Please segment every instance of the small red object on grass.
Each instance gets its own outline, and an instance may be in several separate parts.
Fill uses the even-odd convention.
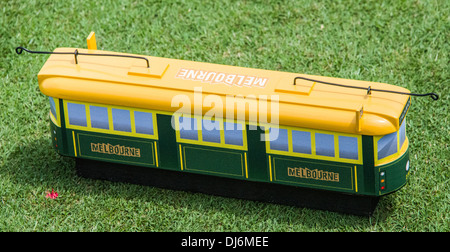
[[[53,190],[53,189],[52,187],[52,192],[48,192],[46,196],[46,198],[56,199],[58,197],[58,193]]]

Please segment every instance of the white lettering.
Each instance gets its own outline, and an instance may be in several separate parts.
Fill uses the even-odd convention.
[[[179,107],[179,108],[174,114],[182,115],[186,114],[191,115],[191,102],[188,96],[184,95],[177,95],[173,97],[171,103],[171,107]],[[173,115],[171,120],[172,128],[175,129],[176,129],[175,118]],[[180,104],[182,104],[181,108],[180,105]]]
[[[248,76],[250,77],[247,77],[243,84],[246,86],[252,86],[253,81],[255,77],[254,77]]]
[[[236,76],[240,79],[239,80],[237,83],[238,86],[241,86],[242,82],[245,77],[245,76],[240,75]]]
[[[234,80],[236,76],[237,75],[232,74],[230,75],[228,75],[225,80],[224,82],[229,85],[232,85]]]
[[[265,247],[269,246],[268,243],[268,237],[226,237],[226,239],[225,246],[234,248],[241,247]]]
[[[225,76],[225,74],[223,73],[219,73],[216,77],[214,81],[214,83],[220,83],[224,80]]]
[[[189,70],[186,76],[186,79],[195,79],[198,72],[198,71],[193,70]]]
[[[267,80],[267,78],[256,78],[253,84],[254,85],[260,86],[261,87],[265,87],[265,84]]]
[[[193,99],[193,103],[191,102],[192,96],[182,95],[175,95],[171,102],[171,106],[178,108],[172,117],[172,125],[173,129],[178,130],[182,129],[189,130],[193,129],[200,130],[196,126],[201,127],[201,124],[191,125],[191,121],[202,121],[186,119],[195,115],[211,121],[205,124],[205,130],[222,130],[222,123],[224,119],[232,121],[245,122],[249,122],[249,130],[256,130],[258,123],[263,131],[265,126],[269,125],[274,128],[270,133],[271,140],[278,139],[278,133],[277,128],[279,121],[279,99],[278,95],[271,95],[269,104],[267,95],[261,95],[257,96],[250,94],[246,96],[242,95],[229,95],[225,96],[225,105],[223,98],[217,95],[203,95],[202,91],[202,87],[194,87]],[[176,127],[175,119],[180,116],[179,128]],[[265,138],[265,133],[262,133],[260,140],[265,141],[270,140]],[[202,112],[209,108],[205,113]]]
[[[268,78],[259,77],[243,75],[240,75],[232,73],[226,73],[211,71],[200,70],[180,68],[175,77],[180,78],[188,80],[199,81],[206,83],[216,84],[221,83],[232,86],[232,85],[239,86],[251,87],[255,86],[260,88],[264,88],[268,82]]]
[[[206,239],[198,238],[200,239],[195,238],[191,238],[189,235],[187,239],[182,239],[181,245],[184,247],[207,247],[210,249],[212,249],[214,245],[215,241],[215,239]]]
[[[184,78],[186,75],[188,71],[189,70],[185,69],[181,68],[178,72],[176,76],[176,78]]]

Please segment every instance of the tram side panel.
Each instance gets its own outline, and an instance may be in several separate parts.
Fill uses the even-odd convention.
[[[59,106],[55,108],[56,113],[51,112],[50,116],[52,137],[54,146],[59,154],[79,158],[92,159],[101,161],[112,162],[151,167],[159,167],[159,145],[156,122],[156,114],[151,112],[128,108],[118,107],[114,107],[104,104],[92,104],[79,102],[75,102],[59,99]]]
[[[194,132],[195,138],[190,139],[172,127],[172,115],[146,112],[131,108],[117,108],[102,104],[74,103],[84,112],[72,121],[69,114],[74,111],[68,104],[73,102],[50,98],[50,123],[53,145],[61,155],[149,167],[154,167],[182,172],[189,172],[245,180],[264,182],[366,195],[382,195],[398,189],[405,184],[408,171],[405,167],[409,166],[407,150],[396,162],[375,166],[374,147],[374,136],[343,135],[339,133],[295,128],[288,128],[281,126],[281,142],[269,142],[261,141],[261,136],[268,132],[259,127],[253,128],[244,123],[233,125],[241,127],[239,131],[211,132],[197,128]],[[138,134],[137,112],[153,116],[153,130],[146,135]],[[115,129],[113,109],[126,111],[127,122],[124,127],[126,128],[129,122],[132,132],[123,132]],[[92,128],[97,107],[103,107],[107,111],[104,129],[99,130]],[[310,139],[309,154],[296,153],[297,148],[303,148],[296,137],[308,135]],[[354,154],[345,149],[345,143],[349,144],[354,141]],[[326,149],[319,149],[326,146],[331,147],[330,156],[326,156]],[[331,142],[327,144],[327,136]],[[196,123],[203,119],[199,117]]]

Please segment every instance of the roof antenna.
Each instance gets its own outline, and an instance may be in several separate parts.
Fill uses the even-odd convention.
[[[348,88],[362,89],[367,91],[367,95],[369,95],[373,92],[371,91],[385,92],[399,94],[403,95],[418,96],[430,96],[433,100],[437,100],[439,99],[439,95],[435,93],[426,93],[422,94],[412,93],[401,92],[389,90],[378,89],[374,89],[369,86],[368,88],[356,86],[347,85],[334,83],[321,81],[307,78],[303,77],[295,77],[294,80],[293,85],[296,85],[296,81],[297,79],[301,79],[305,80],[319,83],[324,84]]]
[[[90,56],[102,56],[117,57],[121,57],[132,58],[141,59],[145,60],[147,64],[147,68],[150,68],[149,64],[149,60],[145,57],[131,55],[113,54],[102,54],[84,53],[80,53],[77,49],[73,52],[59,52],[39,51],[32,51],[20,46],[15,48],[16,54],[20,54],[24,51],[34,54],[69,54],[74,55],[75,59],[75,64],[78,64],[78,57],[79,55]]]

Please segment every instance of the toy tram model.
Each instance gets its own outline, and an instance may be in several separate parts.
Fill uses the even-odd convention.
[[[412,94],[406,88],[379,83],[237,67],[156,57],[151,57],[101,51],[96,48],[95,36],[92,32],[88,38],[88,49],[58,48],[52,52],[31,51],[21,47],[15,48],[18,55],[24,50],[31,53],[51,54],[38,75],[39,89],[49,97],[51,133],[54,147],[59,154],[75,158],[78,175],[91,178],[112,180],[254,200],[362,215],[372,215],[380,197],[400,189],[407,181],[410,164],[409,157],[409,141],[406,135],[406,116],[411,103],[411,96],[430,96],[435,100],[439,98],[435,93]]]

